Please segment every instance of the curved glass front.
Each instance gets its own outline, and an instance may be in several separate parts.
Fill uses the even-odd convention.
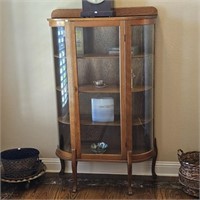
[[[66,54],[65,39],[65,29],[62,25],[58,27],[52,27],[53,43],[54,62],[55,72],[56,91],[57,101],[57,109],[58,121],[59,143],[59,149],[67,151],[71,151],[70,136],[69,112],[69,100],[68,87],[67,66]]]
[[[134,154],[143,153],[152,150],[153,146],[153,94],[154,90],[153,86],[154,82],[153,80],[154,52],[154,23],[149,25],[142,25],[132,26],[132,59],[131,57],[132,65],[131,76],[132,98],[132,143],[132,150]]]

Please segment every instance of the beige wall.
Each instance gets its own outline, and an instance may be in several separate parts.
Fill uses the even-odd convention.
[[[61,1],[53,0],[3,0],[3,19],[2,26],[3,30],[2,75],[0,86],[2,86],[1,94],[2,112],[1,123],[2,121],[1,134],[2,150],[9,148],[30,146],[38,148],[41,153],[41,157],[51,158],[56,157],[54,153],[58,142],[57,133],[53,62],[51,32],[46,19],[49,18],[52,10],[58,8],[81,8],[81,0],[65,0]],[[157,140],[159,151],[158,161],[177,161],[176,150],[181,148],[185,151],[200,149],[199,144],[200,116],[200,102],[199,89],[200,45],[199,33],[200,21],[200,0],[116,0],[116,7],[141,6],[147,6],[151,5],[157,7],[159,15],[157,20],[156,39],[156,84],[155,88],[156,94],[155,117],[156,115],[155,133]]]

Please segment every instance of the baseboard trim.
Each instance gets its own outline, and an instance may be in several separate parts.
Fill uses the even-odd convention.
[[[78,165],[78,173],[100,174],[114,174],[123,175],[127,174],[127,164],[125,163],[117,163],[97,162],[79,162]],[[180,166],[179,162],[158,161],[156,163],[156,169],[155,169],[158,176],[178,176],[178,171]],[[146,162],[134,163],[133,164],[133,175],[151,175],[151,161],[144,161]],[[46,165],[47,169],[47,172],[56,173],[60,172],[60,160],[57,158],[41,158],[42,162]],[[68,173],[72,173],[71,167],[71,163],[70,161],[66,161],[66,165],[65,172]]]

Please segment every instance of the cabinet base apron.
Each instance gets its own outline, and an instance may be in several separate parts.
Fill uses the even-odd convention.
[[[154,138],[154,146],[153,150],[140,154],[135,154],[131,151],[127,151],[127,160],[120,160],[122,161],[116,160],[104,160],[104,162],[122,162],[127,163],[128,181],[128,194],[131,195],[133,194],[132,187],[132,164],[138,162],[146,161],[147,160],[152,159],[152,167],[151,165],[152,178],[154,181],[157,177],[157,175],[155,171],[155,167],[157,158],[158,151],[157,147],[156,138]],[[73,148],[71,152],[67,152],[62,150],[58,148],[56,151],[56,155],[60,158],[61,168],[60,172],[58,173],[61,175],[65,173],[65,169],[66,165],[65,164],[65,160],[70,160],[72,163],[72,175],[73,181],[72,192],[76,192],[77,190],[77,167],[78,161],[85,161],[92,162],[97,161],[102,162],[101,158],[99,161],[98,159],[94,160],[95,159],[90,160],[80,159],[77,158],[77,151],[74,149]]]

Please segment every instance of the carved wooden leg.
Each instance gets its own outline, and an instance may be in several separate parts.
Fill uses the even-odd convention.
[[[59,173],[61,175],[63,175],[65,171],[65,160],[61,159],[60,158],[61,168],[61,169]]]
[[[73,185],[72,192],[76,192],[77,190],[77,164],[76,155],[76,151],[74,148],[72,151],[72,171],[73,181]]]
[[[132,186],[131,188],[132,182],[132,157],[131,159],[132,155],[132,153],[133,152],[129,151],[127,153],[127,158],[128,164],[127,162],[128,176],[128,194],[131,195],[132,195],[133,191],[132,193]]]
[[[156,179],[157,177],[157,175],[155,171],[155,166],[157,158],[158,151],[157,147],[156,138],[154,138],[154,155],[152,161],[152,175],[153,179]]]

